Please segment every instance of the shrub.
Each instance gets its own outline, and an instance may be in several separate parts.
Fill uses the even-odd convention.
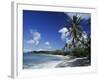
[[[72,50],[73,57],[74,56],[79,57],[88,57],[89,53],[90,55],[90,50],[86,48],[76,48]]]

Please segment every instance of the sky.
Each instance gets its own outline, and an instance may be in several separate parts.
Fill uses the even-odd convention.
[[[63,34],[67,31],[67,27],[68,29],[71,23],[70,22],[70,18],[71,20],[72,16],[78,14],[76,15],[81,16],[82,20],[83,21],[79,24],[81,25],[83,30],[88,33],[92,32],[90,31],[91,29],[91,25],[87,22],[89,22],[90,19],[91,21],[91,14],[89,13],[80,13],[64,12],[55,12],[47,11],[49,12],[45,11],[35,11],[27,10],[23,10],[23,47],[24,52],[36,50],[36,51],[45,50],[53,50],[62,49],[64,46],[66,42],[65,37],[67,36]]]

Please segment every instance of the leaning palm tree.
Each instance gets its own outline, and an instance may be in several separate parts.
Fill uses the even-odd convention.
[[[73,48],[77,47],[77,44],[80,40],[82,36],[82,29],[80,25],[81,19],[81,17],[79,17],[76,15],[75,14],[71,20],[71,25],[69,29],[70,35],[72,42],[71,43]]]
[[[66,34],[69,33],[70,39],[70,43],[66,43],[64,47],[64,49],[70,48],[79,48],[81,46],[87,47],[87,41],[88,43],[87,36],[87,35],[83,30],[80,24],[82,20],[81,16],[79,16],[81,17],[77,16],[77,14],[75,15],[70,19],[71,23],[71,24],[68,29],[68,31],[64,34],[68,35]],[[68,48],[66,48],[66,47],[67,47]]]

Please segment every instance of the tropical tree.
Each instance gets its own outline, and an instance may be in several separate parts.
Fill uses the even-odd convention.
[[[70,43],[66,43],[64,47],[66,50],[66,46],[68,48],[74,48],[83,47],[87,47],[89,45],[89,41],[88,38],[89,40],[87,33],[84,31],[83,30],[80,24],[82,20],[81,16],[73,15],[73,16],[70,21],[71,21],[71,25],[69,26],[68,31],[64,34],[68,34],[69,32],[70,39]]]
[[[77,44],[80,40],[82,36],[82,29],[80,25],[81,19],[81,17],[79,17],[76,15],[74,15],[71,20],[71,25],[68,30],[68,32],[64,33],[67,34],[69,32],[70,38],[71,41],[70,46],[74,48],[77,47]],[[65,45],[66,47],[66,44]]]

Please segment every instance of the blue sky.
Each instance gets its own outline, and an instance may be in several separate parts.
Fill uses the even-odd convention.
[[[70,25],[70,19],[73,15],[77,14],[76,13],[60,12],[55,12],[39,11],[23,10],[23,44],[24,52],[34,50],[53,50],[60,49],[64,47],[65,41],[61,39],[62,33],[58,32],[62,29],[64,30],[66,25],[66,27],[67,29]],[[79,24],[82,26],[83,30],[87,32],[88,33],[90,33],[90,26],[87,22],[87,20],[90,20],[91,14],[87,13],[83,14],[84,13],[77,13],[80,16],[82,16],[83,21]]]

